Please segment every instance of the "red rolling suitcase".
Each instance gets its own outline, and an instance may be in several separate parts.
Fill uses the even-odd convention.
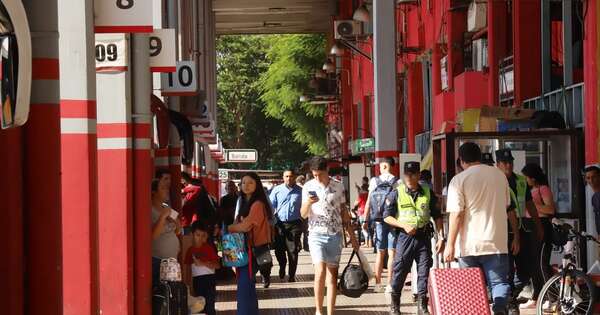
[[[490,304],[489,306],[485,279],[483,273],[479,268],[454,269],[446,268],[444,269],[431,269],[429,279],[428,287],[430,308],[432,315],[491,315]]]

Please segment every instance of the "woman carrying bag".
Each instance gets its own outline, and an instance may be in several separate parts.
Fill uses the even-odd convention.
[[[256,292],[254,275],[259,269],[265,278],[266,284],[270,282],[270,270],[272,266],[269,247],[271,240],[271,223],[273,213],[259,177],[255,172],[246,173],[242,178],[242,195],[240,209],[234,224],[228,227],[228,232],[233,233],[246,233],[247,244],[249,251],[250,261],[249,265],[237,268],[237,315],[254,315],[258,314],[258,300]]]

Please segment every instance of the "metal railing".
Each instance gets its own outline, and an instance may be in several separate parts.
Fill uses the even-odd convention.
[[[415,151],[423,156],[427,153],[431,144],[431,131],[426,131],[415,136]]]
[[[550,92],[538,97],[533,98],[523,101],[523,107],[531,109],[540,110],[558,111],[563,116],[568,127],[577,128],[583,127],[584,99],[584,83],[579,83]]]

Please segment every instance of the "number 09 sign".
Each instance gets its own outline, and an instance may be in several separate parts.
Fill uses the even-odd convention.
[[[176,72],[168,73],[161,73],[162,93],[163,96],[189,96],[197,94],[197,72],[196,63],[192,61],[177,61]]]
[[[129,61],[128,51],[127,36],[124,34],[96,34],[95,39],[95,48],[96,70],[98,72],[118,72],[127,71],[128,67],[128,59]]]
[[[95,28],[96,33],[153,33],[153,22],[152,18],[153,12],[153,1],[147,0],[94,0]]]

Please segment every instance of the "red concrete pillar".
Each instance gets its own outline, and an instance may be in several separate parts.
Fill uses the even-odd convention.
[[[6,226],[0,230],[0,238],[4,240],[0,245],[0,252],[4,253],[4,258],[0,260],[0,278],[3,282],[0,286],[0,303],[5,314],[23,315],[25,307],[24,300],[24,280],[25,276],[24,267],[25,263],[23,229],[24,225],[23,210],[23,160],[22,150],[24,145],[21,127],[16,129],[0,130],[0,148],[7,153],[0,154],[0,178],[0,199],[3,205],[0,211]]]
[[[61,218],[62,300],[63,314],[77,315],[98,312],[97,281],[97,159],[95,66],[93,0],[76,1],[58,1],[59,57],[60,82],[61,180]]]
[[[586,164],[598,163],[600,154],[600,143],[598,142],[600,129],[600,104],[598,94],[600,87],[600,80],[599,76],[600,72],[600,32],[598,23],[600,18],[600,3],[594,0],[588,0],[586,4],[588,12],[586,16],[585,23],[584,52],[584,61],[585,65],[584,70],[585,93],[584,97],[585,145],[585,160]]]
[[[424,114],[423,107],[423,90],[422,81],[423,79],[421,63],[417,62],[409,64],[408,79],[408,125],[406,138],[408,142],[408,152],[415,152],[415,136],[419,133],[423,131]]]
[[[181,168],[181,149],[179,145],[169,147],[169,168],[171,176],[172,181],[171,194],[171,206],[175,209],[179,210],[182,206],[181,189],[181,179],[182,175]]]
[[[463,10],[448,11],[447,26],[447,34],[448,38],[447,53],[448,87],[449,91],[454,91],[454,77],[464,71],[464,63],[462,47],[464,42],[464,33],[466,30],[466,25],[464,22],[467,17],[467,13]]]
[[[149,43],[147,34],[133,34],[131,42],[133,74],[132,81],[133,101],[133,176],[135,180],[133,184],[133,218],[134,232],[133,236],[134,242],[134,287],[135,315],[145,315],[151,313],[151,284],[152,280],[151,267],[151,246],[152,242],[150,225],[151,219],[151,196],[150,185],[153,175],[153,165],[151,154],[152,132],[152,116],[150,107],[152,88],[151,76],[149,70],[149,56],[147,52]]]
[[[99,285],[99,301],[100,309],[104,315],[133,314],[133,212],[133,180],[131,107],[130,88],[130,72],[121,73],[100,73],[96,74],[97,82],[97,105],[98,167],[98,223],[99,239],[98,243]]]
[[[507,39],[506,35],[507,17],[507,3],[503,1],[488,0],[487,6],[488,38],[488,57],[489,75],[490,77],[488,83],[488,105],[493,106],[499,106],[499,63],[506,55],[506,45]]]
[[[541,20],[541,4],[537,1],[515,1],[513,12],[513,29],[514,36],[513,40],[514,82],[514,106],[521,106],[523,100],[540,95],[541,89],[541,30],[540,26]]]

